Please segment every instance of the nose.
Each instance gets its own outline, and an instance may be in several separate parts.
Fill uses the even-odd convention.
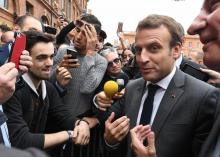
[[[149,53],[144,49],[143,48],[140,54],[136,56],[137,60],[139,60],[140,63],[145,63],[149,62]]]
[[[46,61],[46,65],[48,66],[52,66],[53,64],[53,59],[49,57],[48,57]]]
[[[75,39],[78,40],[82,38],[82,31],[78,32],[75,34]]]
[[[207,25],[207,21],[206,17],[207,18],[204,12],[205,11],[201,11],[200,13],[194,20],[190,26],[187,31],[189,35],[190,34],[191,35],[200,34],[200,33]]]

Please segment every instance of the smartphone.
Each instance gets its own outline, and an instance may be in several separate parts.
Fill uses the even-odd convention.
[[[53,27],[48,26],[44,26],[44,31],[47,33],[51,34],[56,35],[57,29]]]
[[[122,22],[118,22],[117,35],[119,32],[123,32],[122,27],[123,29],[123,23]]]
[[[75,59],[77,58],[77,51],[73,49],[67,49],[67,54],[69,54],[73,56],[70,58]]]
[[[15,40],[12,44],[9,57],[8,61],[11,62],[15,63],[17,69],[19,68],[19,64],[20,58],[21,55],[23,50],[25,50],[26,44],[26,36],[24,34],[20,33],[18,33],[16,32],[15,36]]]
[[[209,75],[202,71],[198,68],[194,67],[191,65],[186,63],[183,67],[182,70],[184,72],[196,78],[205,82],[207,82],[209,78]]]

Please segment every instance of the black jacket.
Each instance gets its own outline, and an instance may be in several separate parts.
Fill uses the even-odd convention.
[[[62,103],[58,94],[55,88],[50,82],[46,81],[46,87],[47,93],[46,97],[43,101],[38,96],[29,86],[24,80],[22,84],[17,85],[16,90],[14,94],[3,106],[4,111],[8,119],[7,123],[9,131],[10,138],[12,146],[24,149],[24,148],[31,147],[43,148],[44,144],[44,134],[46,131],[46,126],[52,126],[56,125],[61,130],[72,130],[76,121],[76,117],[72,116],[69,109]]]

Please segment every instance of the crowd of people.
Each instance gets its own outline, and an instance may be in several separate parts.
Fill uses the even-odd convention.
[[[14,23],[14,27],[10,28],[5,25],[0,25],[0,141],[0,156],[55,157],[107,157],[111,156],[120,157],[220,157],[220,92],[218,88],[220,83],[220,8],[218,1],[204,0],[201,10],[187,31],[191,35],[198,34],[203,45],[204,55],[202,65],[182,55],[182,48],[184,41],[184,30],[181,24],[171,17],[157,14],[148,15],[138,23],[136,29],[135,42],[129,46],[124,44],[123,32],[117,32],[123,48],[120,51],[110,43],[104,43],[107,35],[102,28],[102,24],[96,16],[89,14],[83,14],[78,19],[71,22],[59,19],[59,30],[56,35],[51,35],[45,28],[38,19],[30,15],[24,15],[17,18]],[[17,31],[26,37],[26,45],[19,58],[19,67],[9,60],[10,53],[17,38]],[[115,81],[119,87],[118,92],[110,97],[104,90],[105,83],[111,80]],[[203,79],[199,74],[209,76],[208,80]],[[187,67],[192,67],[195,71],[187,72]]]

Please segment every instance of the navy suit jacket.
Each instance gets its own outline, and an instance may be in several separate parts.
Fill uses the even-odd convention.
[[[206,83],[196,79],[188,75],[177,69],[177,70],[168,87],[163,97],[159,107],[152,125],[152,129],[155,133],[156,139],[155,143],[156,143],[157,156],[162,157],[194,157],[198,156],[201,146],[205,140],[213,124],[219,92],[216,88]],[[142,78],[129,82],[127,86],[124,98],[113,104],[106,114],[106,119],[111,112],[116,112],[117,118],[123,115],[127,115],[130,119],[130,128],[133,128],[136,124],[139,108],[141,103],[141,99],[146,85],[144,78]],[[109,156],[113,156],[133,157],[130,147],[130,136],[129,133],[122,143],[117,149],[112,149],[106,145],[107,154],[112,154]]]

